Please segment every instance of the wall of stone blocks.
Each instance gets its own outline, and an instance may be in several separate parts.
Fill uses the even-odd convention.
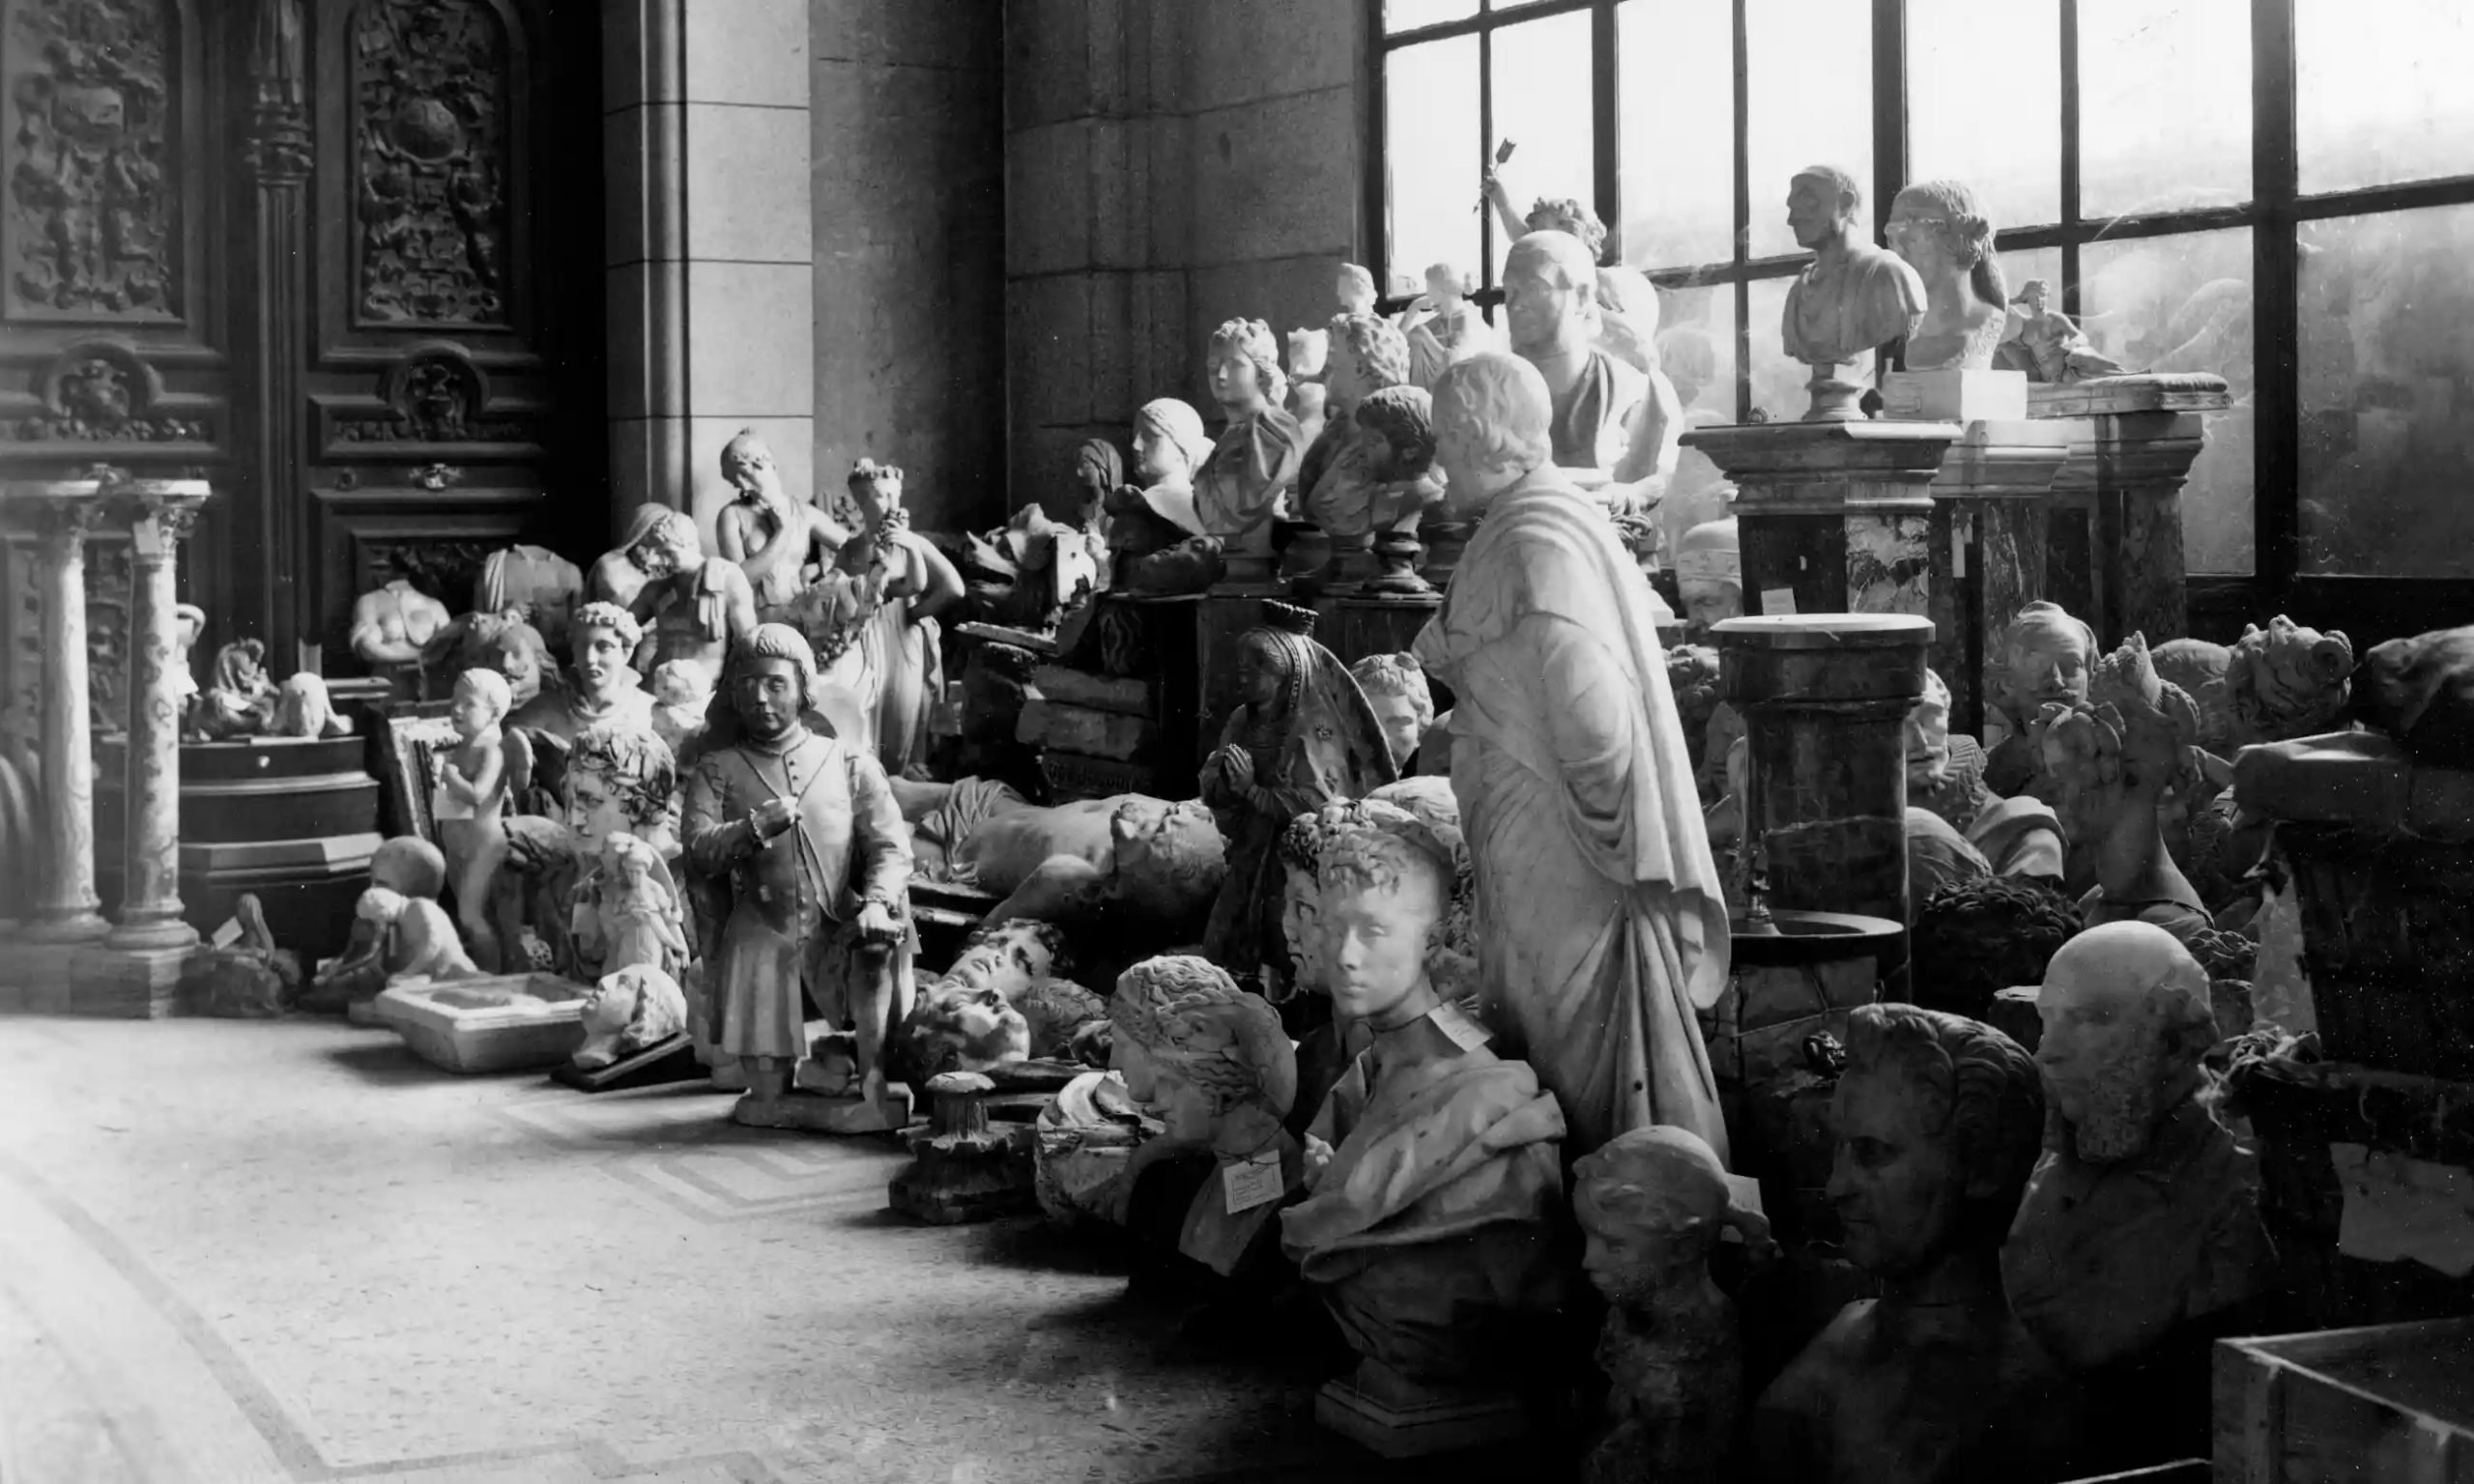
[[[1075,450],[1089,436],[1127,442],[1133,409],[1152,396],[1180,395],[1217,421],[1203,388],[1202,351],[1211,328],[1234,316],[1267,320],[1277,334],[1328,320],[1337,264],[1359,255],[1364,145],[1365,6],[1346,0],[1008,0],[1004,8],[1005,279],[1010,481],[1015,505],[1044,499],[1056,515],[1069,513]]]

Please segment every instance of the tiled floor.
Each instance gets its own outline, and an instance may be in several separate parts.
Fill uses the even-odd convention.
[[[902,1160],[892,1146],[734,1128],[722,1097],[672,1089],[585,1097],[532,1076],[458,1079],[412,1060],[389,1034],[319,1021],[136,1023],[0,1017],[0,1476],[15,1484],[219,1484],[380,1477],[432,1484],[565,1484],[565,1480],[984,1482],[1308,1481],[1439,1476],[1439,1470],[1382,1470],[1311,1425],[1311,1374],[1196,1349],[1178,1336],[1178,1315],[1135,1300],[1108,1261],[1028,1221],[937,1230],[910,1225],[882,1210],[883,1184]]]

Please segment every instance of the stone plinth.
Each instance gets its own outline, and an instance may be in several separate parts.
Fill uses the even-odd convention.
[[[415,1053],[444,1070],[468,1074],[547,1068],[570,1060],[586,1037],[580,1017],[586,987],[551,974],[521,974],[439,983],[425,981],[391,986],[378,994],[373,1009],[375,1018],[396,1030]]]
[[[1902,723],[1922,689],[1934,624],[1918,615],[1840,614],[1806,617],[1765,616],[1726,620],[1714,627],[1726,698],[1744,717],[1748,755],[1748,825],[1759,828],[1756,871],[1766,869],[1769,906],[1878,917],[1903,926],[1909,921]],[[1903,937],[1878,951],[1884,979],[1904,964]]]
[[[2183,483],[2204,443],[2204,414],[2231,405],[2225,380],[2205,373],[2126,376],[2030,387],[2029,417],[2071,426],[2069,455],[2056,481],[2047,596],[2088,621],[2107,649],[2137,631],[2153,645],[2187,634],[2187,589],[2180,505]]]
[[[1739,523],[1744,606],[1747,614],[1864,613],[1927,615],[1937,558],[1930,538],[1934,503],[1930,489],[1947,452],[1968,431],[1957,423],[1855,420],[1732,425],[1695,429],[1683,435],[1683,442],[1710,457],[1740,489],[1732,510]]]
[[[1988,691],[1984,676],[1988,647],[2026,603],[2046,597],[2052,487],[2069,453],[2071,429],[2060,421],[1982,420],[1967,424],[1964,436],[1950,447],[1929,488],[1934,503],[1931,532],[1933,574],[1926,609],[1937,629],[1931,663],[1952,692],[1952,728],[1969,735],[1981,735]]]

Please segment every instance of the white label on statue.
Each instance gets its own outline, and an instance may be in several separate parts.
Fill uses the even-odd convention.
[[[243,928],[236,917],[225,921],[212,935],[212,946],[217,949],[228,948],[239,940],[243,933]]]
[[[2474,1175],[2458,1167],[2416,1159],[2399,1152],[2369,1149],[2359,1144],[2333,1141],[2327,1148],[2344,1194],[2338,1246],[2342,1254],[2378,1264],[2411,1259],[2455,1279],[2474,1270],[2474,1232],[2468,1231],[2467,1214],[2474,1210]]]
[[[1453,1004],[1444,1003],[1429,1013],[1429,1017],[1457,1047],[1464,1051],[1479,1049],[1486,1044],[1491,1038],[1483,1028],[1473,1021]]]
[[[1729,1187],[1731,1204],[1738,1210],[1766,1214],[1760,1183],[1756,1178],[1727,1173],[1724,1178]]]
[[[1797,612],[1794,590],[1790,588],[1766,588],[1761,590],[1761,612],[1764,616],[1794,615]]]
[[[1232,1215],[1279,1198],[1284,1189],[1280,1154],[1275,1149],[1233,1163],[1223,1164],[1221,1169],[1227,1213]]]
[[[156,516],[148,515],[134,521],[131,530],[134,555],[141,557],[154,557],[163,556],[164,550],[159,524]]]

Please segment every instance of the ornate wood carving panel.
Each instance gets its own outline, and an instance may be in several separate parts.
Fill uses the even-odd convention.
[[[511,48],[504,19],[482,0],[364,0],[353,17],[350,40],[353,188],[358,224],[354,244],[354,320],[362,327],[504,328],[509,325],[510,126]]]

